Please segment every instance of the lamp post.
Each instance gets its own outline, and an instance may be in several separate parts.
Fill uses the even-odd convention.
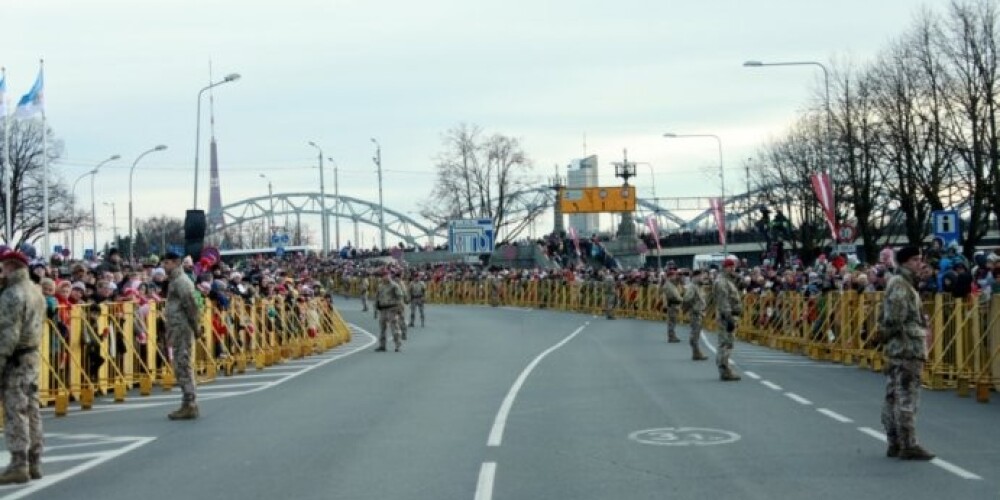
[[[327,159],[334,167],[334,178],[335,200],[335,244],[336,246],[335,251],[339,253],[341,248],[340,235],[340,226],[339,221],[340,207],[338,175],[338,166],[333,158],[328,157]]]
[[[130,261],[134,260],[133,250],[134,246],[133,223],[133,189],[132,191],[134,171],[137,164],[144,156],[150,153],[166,150],[168,146],[162,145],[158,145],[153,148],[143,152],[135,159],[130,169],[129,180],[128,224],[128,230],[129,240],[128,257]]]
[[[717,141],[719,158],[719,171],[721,186],[721,197],[720,202],[722,216],[718,222],[721,226],[723,237],[723,250],[724,258],[728,258],[728,245],[725,236],[727,229],[727,217],[725,213],[725,180],[722,149],[722,142],[718,135],[710,134],[685,134],[665,133],[662,137],[669,138],[711,138]]]
[[[110,206],[112,210],[112,241],[117,247],[117,233],[116,210],[114,202],[102,202],[104,206]]]
[[[98,171],[95,169],[80,175],[74,182],[71,193],[71,214],[73,227],[71,233],[71,242],[70,246],[71,252],[75,251],[75,234],[78,228],[75,207],[75,190],[80,180],[89,175],[95,175]]]
[[[324,168],[323,161],[324,158],[322,148],[312,141],[309,141],[309,145],[317,149],[318,153],[318,160],[320,175],[320,187],[321,233],[322,243],[321,247],[324,258],[329,254],[328,220],[326,211],[325,198]]]
[[[120,155],[115,154],[97,165],[92,172],[91,181],[92,216],[92,237],[93,251],[96,258],[97,250],[97,234],[96,227],[97,223],[96,212],[95,181],[98,170],[104,165],[112,161],[120,159]]]
[[[386,246],[385,235],[383,198],[382,179],[381,150],[379,142],[375,138],[371,138],[371,140],[376,146],[376,154],[373,158],[373,160],[377,166],[379,190],[379,219],[380,241],[380,250],[385,250]]]
[[[824,75],[825,91],[825,96],[827,138],[825,142],[826,172],[829,177],[831,184],[831,188],[834,184],[832,166],[833,149],[832,144],[833,139],[832,114],[830,91],[829,71],[824,64],[814,61],[773,62],[769,63],[753,60],[742,63],[744,67],[790,66],[817,66],[822,69]],[[838,236],[834,233],[832,236],[835,244]],[[834,198],[833,206],[836,207],[836,199]],[[832,192],[830,196],[835,196]]]
[[[237,73],[233,73],[226,76],[221,80],[210,84],[201,89],[198,93],[197,104],[196,127],[196,140],[194,170],[194,194],[193,209],[197,210],[198,188],[199,158],[200,132],[200,117],[201,99],[204,92],[210,89],[220,85],[238,80],[241,76]]]
[[[269,231],[267,231],[269,237],[270,233],[274,231],[274,205],[272,183],[268,176],[260,172],[259,176],[267,181],[268,185],[268,194],[270,206],[270,213],[269,222],[270,226]]]

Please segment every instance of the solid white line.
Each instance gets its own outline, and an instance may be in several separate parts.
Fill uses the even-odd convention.
[[[764,380],[760,382],[760,383],[765,386],[771,388],[772,390],[779,391],[783,390],[782,387],[767,380]]]
[[[785,392],[785,396],[803,405],[811,405],[812,402],[794,393],[790,392]]]
[[[975,480],[981,480],[983,478],[951,463],[939,458],[935,458],[930,461],[933,464],[964,479]]]
[[[887,439],[886,435],[873,429],[866,427],[858,427],[858,430],[883,442],[887,442]]]
[[[523,370],[514,383],[505,397],[497,414],[492,428],[490,432],[487,445],[492,447],[501,445],[504,430],[507,418],[518,392],[532,371],[539,363],[543,359],[549,354],[567,343],[580,333],[590,322],[586,322],[569,335],[559,342],[541,353]]]
[[[701,338],[702,342],[706,347],[708,349],[714,354],[718,353],[717,352],[717,349],[712,345],[706,337],[702,336]]]
[[[760,380],[761,377],[757,374],[753,372],[749,371],[744,371],[744,374],[751,378],[752,379],[756,380]]]
[[[824,408],[818,408],[817,411],[829,417],[842,423],[851,423],[854,421],[849,418],[831,410]]]
[[[491,500],[492,498],[494,480],[496,468],[496,462],[484,462],[481,467],[478,479],[474,500]]]
[[[118,450],[111,452],[105,454],[99,458],[84,463],[57,474],[51,475],[47,475],[39,480],[31,482],[29,486],[14,492],[3,498],[13,500],[23,498],[51,485],[63,480],[82,473],[117,457],[125,454],[146,444],[155,440],[157,438],[144,438],[132,444]],[[43,464],[49,461],[47,458],[43,458]]]

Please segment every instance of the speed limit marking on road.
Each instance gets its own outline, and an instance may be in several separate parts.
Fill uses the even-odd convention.
[[[732,443],[741,439],[740,435],[730,431],[715,429],[687,427],[668,427],[636,431],[630,434],[628,439],[644,444],[663,446],[706,446]]]

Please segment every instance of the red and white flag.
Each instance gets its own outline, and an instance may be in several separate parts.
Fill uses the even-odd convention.
[[[835,214],[834,195],[831,178],[827,173],[816,173],[811,176],[812,186],[823,211],[834,242],[838,236],[836,216]]]
[[[650,231],[652,235],[656,245],[657,250],[660,251],[661,247],[659,238],[659,234],[657,221],[654,215],[649,215],[646,220],[646,224]]]
[[[717,223],[720,244],[725,245],[726,243],[725,216],[723,198],[710,198],[709,202]]]
[[[579,243],[579,238],[575,228],[571,227],[569,229],[569,233],[573,241],[577,256],[579,257],[581,254]]]

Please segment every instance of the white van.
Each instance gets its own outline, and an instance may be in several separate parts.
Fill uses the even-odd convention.
[[[706,270],[712,268],[721,269],[724,261],[726,257],[724,253],[718,252],[720,253],[704,254],[699,254],[694,256],[692,268]],[[731,253],[728,258],[739,260],[737,256]]]

